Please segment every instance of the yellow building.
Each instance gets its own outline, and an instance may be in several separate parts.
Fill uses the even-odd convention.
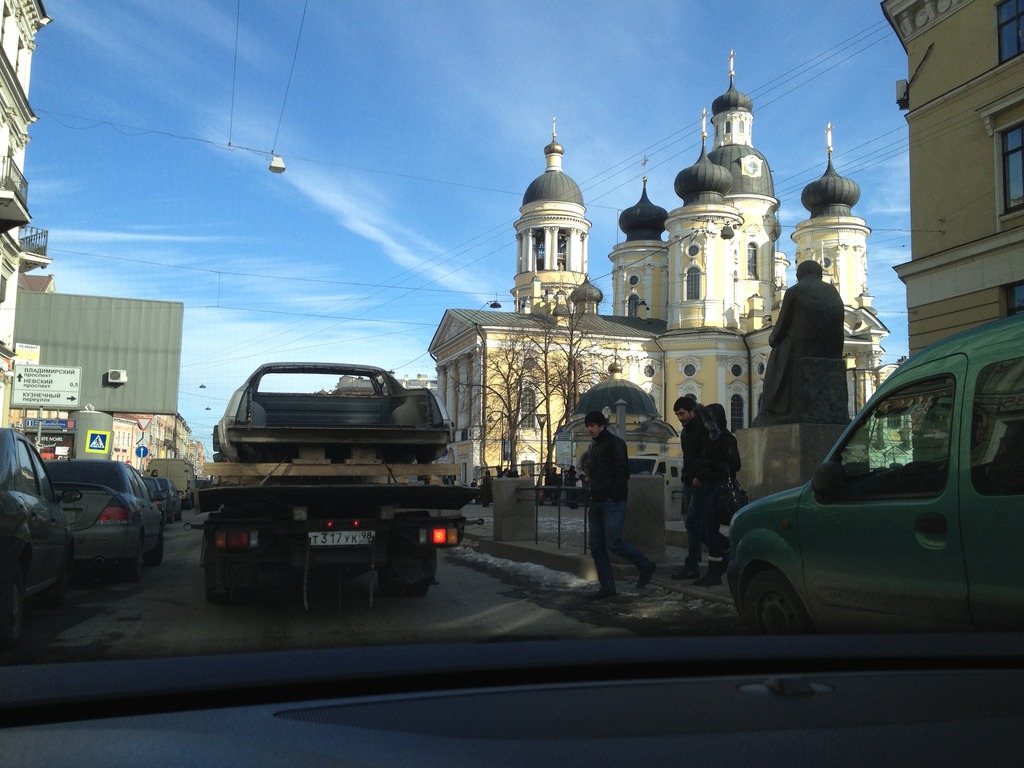
[[[589,223],[580,187],[563,170],[564,149],[554,135],[545,149],[545,171],[528,185],[515,226],[517,238],[512,311],[448,309],[428,349],[437,363],[438,391],[456,425],[456,440],[448,457],[457,479],[469,482],[484,469],[574,464],[586,446],[581,421],[584,394],[604,380],[622,381],[606,388],[608,415],[633,452],[679,453],[672,406],[678,397],[690,393],[703,403],[722,402],[733,430],[749,426],[757,414],[769,349],[768,338],[785,291],[789,258],[775,248],[781,229],[775,215],[779,207],[768,159],[753,145],[753,101],[735,88],[731,72],[728,90],[712,102],[712,147],[702,129],[702,149],[696,163],[678,172],[674,189],[683,203],[669,212],[648,199],[645,178],[638,203],[621,213],[618,223],[626,238],[609,253],[613,289],[610,314],[598,313],[605,296],[589,280]],[[845,331],[851,414],[869,396],[880,379],[881,342],[889,332],[875,315],[867,289],[867,224],[850,211],[861,194],[856,183],[839,175],[832,166],[830,135],[824,174],[806,187],[801,200],[811,215],[793,231],[795,265],[808,258],[820,262],[826,279],[836,286],[846,305]]]
[[[1024,5],[1017,1],[967,0],[886,0],[881,7],[908,54],[908,78],[897,83],[897,104],[908,112],[911,216],[913,230],[911,260],[895,269],[907,287],[909,348],[912,353],[945,336],[1014,313],[1024,308],[1024,56]]]

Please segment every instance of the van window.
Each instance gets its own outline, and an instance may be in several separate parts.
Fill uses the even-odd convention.
[[[982,495],[1010,495],[1024,493],[1024,357],[988,365],[979,373],[972,408],[971,447],[971,475],[974,488]]]
[[[924,497],[940,495],[947,482],[952,424],[952,410],[955,382],[951,376],[943,376],[915,383],[897,391],[878,403],[862,420],[839,454],[847,478],[844,494],[847,498]]]

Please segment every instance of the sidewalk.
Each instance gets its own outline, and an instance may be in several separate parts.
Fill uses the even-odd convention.
[[[554,570],[570,573],[597,583],[596,571],[590,553],[583,550],[582,508],[574,510],[562,506],[561,543],[559,547],[558,520],[559,507],[549,505],[540,507],[537,540],[506,542],[493,541],[493,507],[483,508],[478,504],[468,504],[461,511],[468,521],[484,520],[482,525],[467,525],[465,531],[465,543],[476,548],[480,553],[507,560],[532,563]],[[651,584],[692,597],[733,605],[733,600],[724,580],[722,586],[706,587],[695,587],[692,581],[674,581],[670,575],[681,569],[686,555],[687,538],[682,520],[666,521],[666,537],[665,560],[656,563],[657,569]],[[626,582],[637,578],[636,568],[628,564],[615,564],[616,579]],[[707,569],[705,560],[701,570]]]

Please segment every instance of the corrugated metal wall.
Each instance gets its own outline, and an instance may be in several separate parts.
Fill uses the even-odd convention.
[[[90,405],[97,410],[107,412],[176,413],[177,405],[184,305],[180,303],[23,291],[17,295],[14,342],[40,345],[40,364],[82,367],[82,407]],[[116,386],[105,386],[105,375],[110,370],[127,370],[127,383]]]

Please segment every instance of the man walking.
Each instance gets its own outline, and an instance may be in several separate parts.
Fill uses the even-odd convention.
[[[707,490],[696,476],[709,441],[707,429],[699,415],[697,400],[691,395],[684,395],[676,400],[673,409],[681,425],[680,437],[683,456],[683,468],[681,474],[683,485],[682,513],[688,542],[687,554],[683,568],[671,576],[674,580],[697,579],[701,577],[700,564],[702,558],[703,514]]]
[[[590,486],[590,506],[588,512],[589,544],[601,587],[589,597],[598,600],[617,595],[613,568],[609,551],[632,562],[639,570],[638,588],[650,583],[656,565],[635,547],[622,539],[627,503],[629,469],[626,445],[623,439],[607,429],[607,418],[599,411],[591,411],[585,417],[585,427],[593,441],[588,452],[588,475]]]

